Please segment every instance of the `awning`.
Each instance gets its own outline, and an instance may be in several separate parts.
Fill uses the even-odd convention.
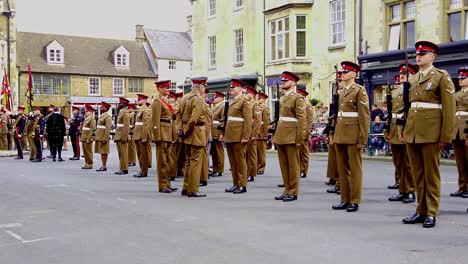
[[[106,102],[112,105],[113,104],[117,105],[119,102],[119,98],[117,97],[82,97],[73,96],[69,97],[68,102],[70,105],[77,106],[86,105],[84,104],[100,105],[101,102]],[[131,102],[135,102],[135,98],[125,98]]]
[[[212,79],[208,79],[207,83],[208,87],[207,88],[211,91],[209,92],[220,91],[225,91],[230,83],[231,77],[225,77],[227,78]],[[254,87],[258,84],[257,83],[259,75],[255,73],[251,74],[234,76],[232,78],[240,79],[241,80],[247,84]],[[187,84],[181,85],[177,86],[177,87],[182,89],[186,92],[190,91],[191,86],[191,82]]]

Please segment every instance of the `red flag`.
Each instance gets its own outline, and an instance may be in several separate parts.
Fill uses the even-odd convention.
[[[4,97],[2,101],[3,101],[8,111],[11,111],[11,104],[10,99],[11,91],[9,86],[8,75],[5,67],[4,69],[4,73],[2,85],[2,94]]]

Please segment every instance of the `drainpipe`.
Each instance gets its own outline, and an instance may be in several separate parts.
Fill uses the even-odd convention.
[[[263,77],[264,93],[268,94],[266,80],[266,15],[264,11],[265,11],[266,5],[266,0],[263,0],[263,41],[263,51],[264,49],[263,58]]]
[[[358,0],[359,2],[359,15],[358,28],[359,26],[358,33],[358,54],[361,55],[363,54],[362,45],[363,38],[362,35],[362,9],[363,11],[362,4],[362,0]]]

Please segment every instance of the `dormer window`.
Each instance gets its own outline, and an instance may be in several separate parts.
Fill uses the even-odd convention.
[[[54,41],[48,45],[47,48],[47,62],[51,64],[63,64],[64,62],[64,48],[56,41]]]
[[[122,46],[119,47],[119,48],[115,50],[114,55],[114,59],[115,67],[129,67],[129,52]]]

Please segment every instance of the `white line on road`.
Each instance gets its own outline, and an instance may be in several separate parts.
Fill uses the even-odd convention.
[[[70,188],[68,185],[62,184],[57,184],[55,185],[51,185],[45,186],[49,188],[59,187]]]
[[[30,240],[26,240],[19,235],[13,232],[8,230],[4,232],[6,233],[13,237],[19,241],[24,244],[29,243],[37,242],[51,239],[49,238],[43,238]]]
[[[80,191],[92,194],[94,194],[94,192],[84,189],[80,189]]]
[[[8,224],[0,224],[0,228],[7,228],[16,227],[20,227],[23,225],[19,223],[10,223]]]
[[[125,199],[118,197],[117,199],[118,201],[127,202],[134,204],[136,204],[136,201],[133,201]]]

